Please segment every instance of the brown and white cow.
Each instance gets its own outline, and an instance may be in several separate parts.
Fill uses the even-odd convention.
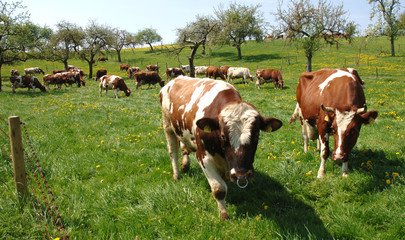
[[[45,73],[41,68],[37,67],[32,67],[30,68],[25,68],[24,70],[26,75],[33,75],[38,73],[39,74],[45,74]]]
[[[283,82],[282,76],[279,70],[273,69],[257,69],[256,72],[256,76],[257,78],[255,86],[260,89],[260,85],[265,84],[263,83],[273,82],[275,88],[280,87],[278,88],[283,89],[283,85],[284,81]]]
[[[195,73],[196,77],[198,75],[205,75],[206,73],[206,69],[207,71],[208,66],[195,66]]]
[[[218,67],[214,66],[209,66],[206,71],[206,75],[204,76],[215,79],[218,77],[222,79],[223,80],[225,80],[225,76],[223,75]]]
[[[128,78],[131,79],[133,78],[133,74],[140,71],[140,68],[138,67],[131,67],[127,70]]]
[[[10,71],[11,77],[15,77],[20,76],[20,73],[17,71],[19,70],[13,69],[11,70]]]
[[[101,77],[105,75],[107,75],[107,70],[105,69],[99,69],[98,71],[97,69],[96,75],[94,79],[96,81],[100,80]]]
[[[223,65],[225,66],[221,66],[220,69],[220,73],[223,74],[226,79],[227,79],[229,66]]]
[[[314,72],[306,72],[301,74],[297,88],[297,103],[295,111],[289,122],[292,123],[299,117],[301,121],[304,146],[304,151],[307,152],[308,144],[309,139],[314,140],[318,138],[321,146],[321,162],[318,174],[318,178],[324,177],[325,171],[325,162],[330,154],[329,145],[329,135],[333,134],[335,143],[334,150],[332,154],[332,160],[342,162],[342,175],[347,176],[349,156],[353,147],[357,142],[362,124],[367,124],[372,123],[378,116],[378,111],[372,111],[366,112],[366,101],[362,86],[355,76],[349,72],[337,69],[322,69]]]
[[[158,65],[147,65],[146,68],[149,72],[150,71],[159,72],[159,68]]]
[[[101,98],[102,91],[105,90],[106,94],[106,98],[108,90],[114,90],[114,95],[117,100],[118,98],[118,90],[120,90],[124,92],[127,97],[129,97],[131,93],[131,91],[126,85],[124,81],[121,77],[113,75],[105,75],[100,78],[100,82],[99,87],[100,96]]]
[[[20,88],[28,88],[28,92],[32,88],[35,93],[35,89],[38,88],[42,91],[40,92],[46,92],[46,91],[45,87],[41,84],[37,78],[38,77],[33,76],[29,76],[25,75],[26,76],[12,76],[11,75],[10,80],[12,87],[12,92],[14,93],[16,92],[15,89]]]
[[[139,71],[141,72],[137,72],[134,74],[134,78],[136,85],[136,89],[137,89],[143,84],[148,84],[148,88],[149,90],[151,83],[156,89],[156,85],[158,82],[160,86],[163,87],[165,83],[161,78],[157,72],[149,71]]]
[[[106,57],[98,57],[98,61],[106,61],[109,59]]]
[[[240,67],[230,67],[228,70],[227,75],[227,79],[228,83],[231,79],[233,85],[233,79],[238,78],[242,78],[244,83],[246,84],[248,83],[247,81],[248,77],[253,83],[253,76],[248,68]]]
[[[283,125],[279,119],[263,117],[253,105],[242,100],[238,91],[230,84],[223,81],[218,81],[211,79],[203,79],[180,76],[163,87],[160,92],[160,99],[162,110],[164,131],[166,136],[168,149],[172,164],[174,181],[180,178],[178,166],[178,151],[180,146],[183,153],[182,170],[187,171],[190,165],[188,153],[196,152],[196,157],[207,179],[212,191],[213,196],[217,202],[221,217],[225,219],[230,218],[224,202],[227,192],[227,187],[225,180],[229,179],[242,188],[246,187],[253,177],[254,172],[253,167],[254,158],[258,143],[260,130],[268,132],[276,131]]]
[[[167,68],[166,73],[167,80],[169,81],[174,78],[179,77],[177,76],[183,75],[185,76],[186,75],[182,69],[180,68]]]

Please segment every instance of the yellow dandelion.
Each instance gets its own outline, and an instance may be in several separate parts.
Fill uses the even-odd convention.
[[[399,155],[401,153],[397,152],[396,155]]]
[[[117,150],[115,149],[113,149],[113,152],[117,152]]]
[[[387,184],[391,184],[391,182],[388,178],[386,181]]]
[[[96,168],[100,168],[102,166],[98,165],[97,164]]]
[[[310,176],[312,171],[308,172],[307,171],[306,176]]]
[[[399,177],[399,173],[393,172],[392,175],[394,178],[397,177]]]
[[[104,143],[103,139],[102,141],[101,139],[101,143]]]
[[[104,181],[104,179],[102,179],[101,178],[100,183],[103,183]]]

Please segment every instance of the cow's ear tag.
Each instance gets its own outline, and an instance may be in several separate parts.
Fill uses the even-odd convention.
[[[209,133],[211,133],[211,129],[209,125],[205,125],[207,126],[204,126],[204,132]]]
[[[330,120],[328,115],[326,115],[324,119],[326,122],[329,122]]]

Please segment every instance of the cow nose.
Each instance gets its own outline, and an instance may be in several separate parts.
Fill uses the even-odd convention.
[[[343,153],[336,153],[331,156],[333,156],[332,160],[337,161],[343,161],[345,157],[345,154]]]
[[[244,188],[248,186],[249,180],[252,180],[253,176],[253,170],[249,170],[244,172],[242,171],[238,172],[233,168],[230,173],[231,177],[231,181],[237,184],[239,186],[237,187]]]

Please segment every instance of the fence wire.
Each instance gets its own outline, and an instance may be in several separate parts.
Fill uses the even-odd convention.
[[[27,130],[25,123],[21,122],[24,130],[27,145],[29,150],[23,149],[29,168],[26,166],[26,176],[28,180],[28,184],[32,190],[29,196],[39,227],[42,233],[43,239],[54,239],[51,235],[49,225],[52,223],[56,230],[59,236],[59,239],[69,239],[69,235],[67,235],[64,225],[54,198],[52,190],[47,181],[34,149]],[[0,130],[9,140],[10,138],[2,124],[0,126]],[[2,146],[3,151],[10,160],[12,160],[12,158]],[[8,126],[8,122],[0,117],[1,120]],[[40,202],[42,198],[44,202]]]

